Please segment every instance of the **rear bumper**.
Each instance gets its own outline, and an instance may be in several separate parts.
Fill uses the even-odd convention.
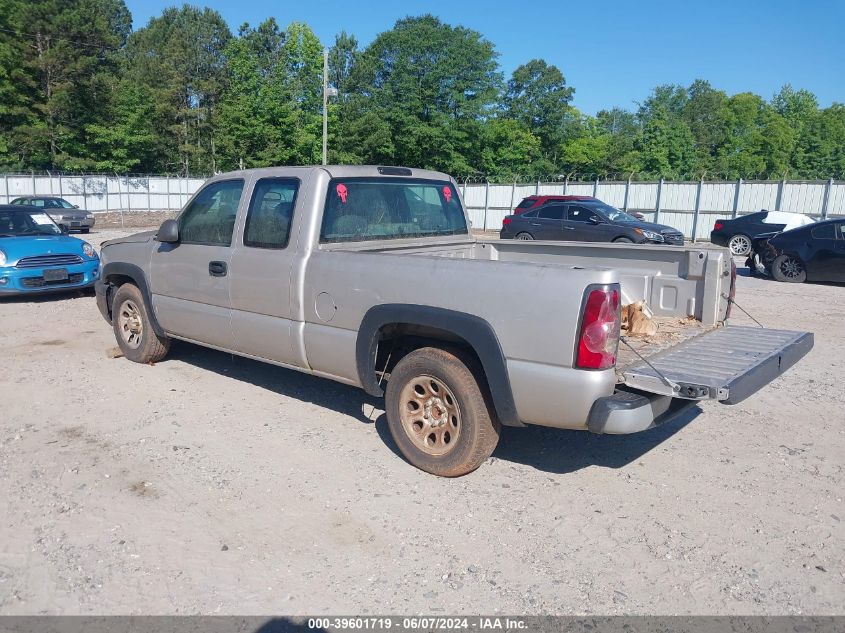
[[[79,264],[63,267],[67,269],[68,275],[68,280],[59,282],[45,282],[43,278],[45,269],[19,269],[12,267],[0,268],[0,296],[27,295],[90,288],[98,278],[99,260],[91,260]]]
[[[643,394],[630,391],[617,390],[613,395],[598,399],[592,406],[587,422],[588,431],[599,434],[629,434],[649,429],[668,422],[696,405],[696,401],[649,394]]]
[[[715,245],[722,246],[727,246],[729,241],[729,237],[720,232],[712,231],[710,235],[710,242]]]

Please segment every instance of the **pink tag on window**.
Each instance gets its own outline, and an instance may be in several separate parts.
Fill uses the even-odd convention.
[[[449,203],[451,199],[452,193],[451,188],[447,186],[444,186],[442,190],[443,192],[444,197],[447,203]]]
[[[341,183],[341,184],[336,185],[336,191],[341,200],[341,202],[345,204],[347,202],[348,190],[345,185]]]

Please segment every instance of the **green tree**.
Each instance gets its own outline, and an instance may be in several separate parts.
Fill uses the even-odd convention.
[[[5,137],[0,149],[1,160],[33,168],[83,169],[93,166],[85,133],[86,125],[106,122],[109,117],[109,90],[117,70],[117,49],[123,45],[131,27],[131,19],[123,0],[2,0],[0,7],[0,57],[3,61],[3,69],[0,73],[0,96],[4,97],[0,112],[0,129]]]
[[[382,115],[390,126],[394,160],[399,163],[422,167],[433,167],[457,173],[467,173],[473,169],[466,157],[471,144],[466,123],[480,120],[490,114],[501,84],[493,45],[478,33],[469,29],[447,25],[432,15],[400,19],[391,30],[382,33],[357,57],[349,87],[357,97],[349,115],[363,112],[361,101],[365,98],[368,108]]]
[[[563,74],[556,66],[547,64],[544,60],[534,59],[515,69],[508,83],[504,99],[504,107],[508,115],[526,126],[540,139],[547,158],[556,156],[566,136],[567,118],[574,89],[567,86]]]
[[[180,8],[166,8],[159,17],[152,18],[145,27],[133,33],[127,44],[128,68],[127,76],[130,81],[149,86],[155,95],[156,111],[156,127],[167,142],[165,153],[161,155],[158,167],[163,170],[177,170],[183,173],[211,172],[217,168],[214,127],[216,111],[223,88],[225,73],[225,48],[232,36],[222,16],[214,10],[185,5]]]

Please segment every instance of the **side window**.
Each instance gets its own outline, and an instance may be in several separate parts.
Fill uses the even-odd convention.
[[[573,206],[575,205],[569,207],[568,214],[568,218],[570,221],[586,223],[589,222],[591,217],[598,217],[595,212],[582,206]]]
[[[814,239],[818,239],[833,240],[837,238],[837,232],[834,224],[826,224],[828,225],[817,226],[812,229],[811,234]]]
[[[207,245],[230,246],[238,207],[244,184],[243,180],[227,180],[208,185],[196,196],[180,216],[179,221],[180,242]]]
[[[535,199],[525,198],[527,199],[524,199],[518,204],[516,208],[521,208],[519,209],[530,207],[535,203]]]
[[[44,200],[40,199],[33,199],[35,200],[30,200],[30,205],[41,208],[39,207],[43,207],[46,205],[45,204]]]
[[[835,227],[838,240],[839,239],[845,239],[845,223],[839,223],[835,225]]]
[[[564,207],[561,205],[549,205],[543,207],[539,210],[538,217],[540,218],[558,220],[562,220],[563,218]]]
[[[295,179],[285,178],[265,178],[258,181],[254,189],[248,212],[244,234],[244,245],[257,248],[282,249],[288,245],[291,224],[299,181]]]

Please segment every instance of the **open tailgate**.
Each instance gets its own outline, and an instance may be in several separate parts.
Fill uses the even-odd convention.
[[[813,348],[813,333],[740,326],[726,326],[696,336],[624,369],[621,373],[622,382],[631,387],[653,393],[695,400],[713,399],[726,404],[736,404],[759,390],[793,365]]]

